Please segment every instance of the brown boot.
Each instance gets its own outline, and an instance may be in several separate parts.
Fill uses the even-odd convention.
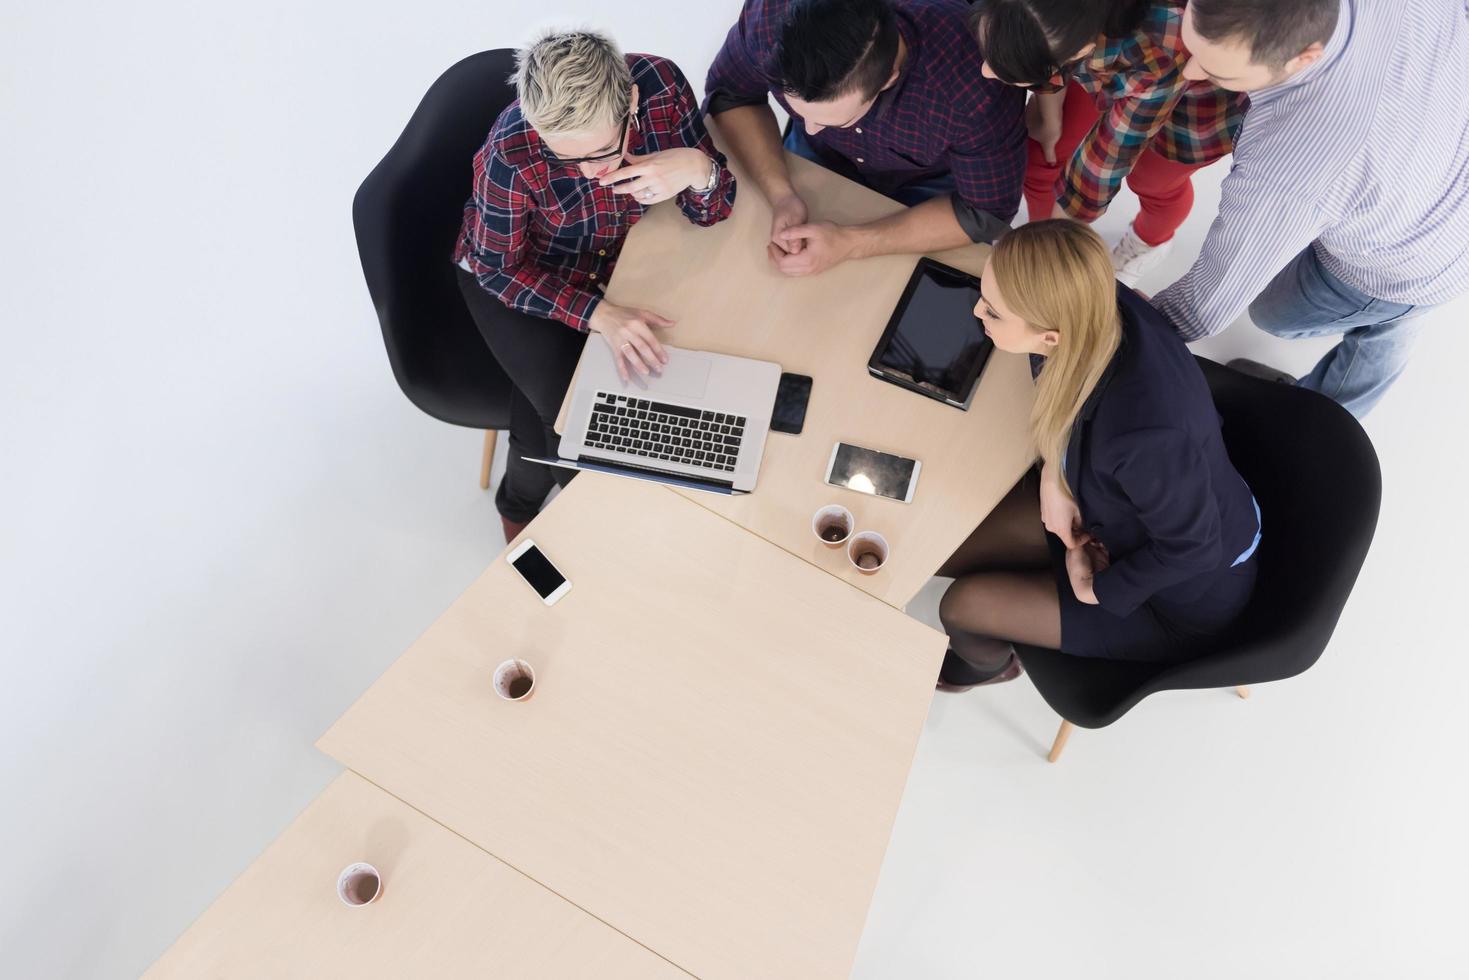
[[[517,522],[512,521],[502,515],[501,518],[505,539],[507,545],[522,533],[527,526],[527,523]]]
[[[1013,652],[1008,662],[999,673],[980,680],[972,680],[978,671],[950,650],[946,652],[936,688],[939,692],[958,693],[970,690],[974,687],[993,685],[1011,681],[1025,673],[1018,657]]]

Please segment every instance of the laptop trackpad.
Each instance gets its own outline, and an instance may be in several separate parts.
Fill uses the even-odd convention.
[[[667,348],[670,362],[663,367],[661,374],[645,379],[635,373],[624,389],[630,391],[644,391],[674,399],[699,399],[705,394],[711,369],[711,361],[693,352]]]

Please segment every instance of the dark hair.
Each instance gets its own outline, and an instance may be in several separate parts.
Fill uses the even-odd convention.
[[[1121,36],[1131,32],[1140,21],[1150,0],[983,0],[970,10],[970,24],[984,58],[998,79],[1013,85],[1039,85],[1048,82],[1066,59],[1101,36]]]
[[[858,89],[866,99],[875,96],[890,78],[898,49],[899,36],[891,0],[796,0],[787,13],[771,61],[771,83],[805,102],[826,102]]]
[[[1234,40],[1248,45],[1254,62],[1277,70],[1314,43],[1326,44],[1336,26],[1340,0],[1191,0],[1189,8],[1195,30],[1206,40],[1218,42]]]

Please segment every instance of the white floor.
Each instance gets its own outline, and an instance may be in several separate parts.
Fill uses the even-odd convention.
[[[529,4],[268,3],[229,8],[171,2],[9,6],[0,29],[0,269],[0,664],[0,841],[0,977],[120,977],[139,973],[336,773],[311,743],[497,553],[502,544],[490,500],[475,487],[479,435],[422,416],[395,390],[354,254],[349,199],[438,71],[466,52],[523,41]],[[1462,519],[1464,403],[1459,381],[1469,348],[1462,315],[1425,337],[1411,370],[1368,423],[1386,474],[1379,539],[1331,648],[1314,671],[1240,701],[1220,691],[1158,696],[1106,731],[1077,733],[1060,766],[1041,758],[1057,721],[1026,682],[934,702],[858,958],[857,978],[1069,977],[1444,977],[1469,975],[1456,934],[1464,915],[1466,780],[1454,719],[1469,672],[1455,610],[1465,590]],[[629,48],[674,56],[697,85],[738,4],[561,0],[551,22],[612,24]],[[1244,323],[1199,349],[1220,357],[1246,353],[1304,371],[1322,347],[1274,341]],[[1200,177],[1198,206],[1157,289],[1187,264],[1207,227],[1223,167]],[[1133,206],[1121,201],[1100,227],[1115,237]],[[931,622],[940,582],[912,610]]]

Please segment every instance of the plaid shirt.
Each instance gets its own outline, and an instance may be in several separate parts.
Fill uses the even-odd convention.
[[[1181,74],[1189,55],[1179,34],[1185,0],[1159,0],[1148,7],[1140,24],[1127,36],[1098,38],[1096,49],[1072,69],[1071,79],[1093,95],[1102,115],[1059,176],[1056,187],[1057,202],[1070,216],[1090,222],[1106,210],[1142,151],[1150,146],[1164,158],[1188,164],[1208,164],[1230,153],[1248,103],[1247,95],[1225,91],[1206,81],[1188,81]]]
[[[625,237],[647,208],[632,197],[582,177],[576,166],[547,161],[540,137],[524,118],[516,100],[500,116],[473,162],[474,181],[453,261],[466,267],[484,288],[514,310],[562,322],[583,332],[600,299],[600,287],[611,275]],[[688,82],[673,62],[652,56],[628,54],[627,59],[639,96],[636,123],[629,135],[628,152],[646,154],[677,147],[697,147],[720,164],[715,188],[705,196],[686,190],[675,199],[691,223],[710,226],[730,215],[736,191],[734,178],[710,138]]]
[[[889,195],[903,186],[952,172],[962,203],[1008,222],[1018,210],[1026,159],[1023,92],[981,76],[981,53],[966,24],[966,0],[896,0],[898,29],[907,49],[907,58],[894,85],[882,92],[869,112],[849,128],[826,128],[807,138],[828,167]],[[795,0],[748,0],[711,66],[705,86],[712,114],[742,105],[766,105],[769,92],[792,117],[798,119],[782,93],[770,84],[766,63],[779,38],[783,21]]]

